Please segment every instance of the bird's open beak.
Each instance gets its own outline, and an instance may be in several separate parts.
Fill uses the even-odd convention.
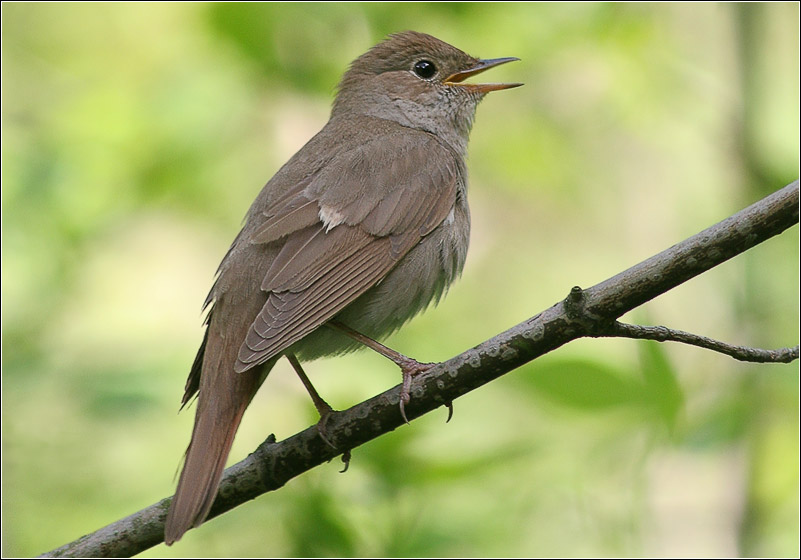
[[[471,68],[452,74],[444,80],[444,84],[450,86],[459,86],[477,92],[482,93],[518,87],[524,84],[520,83],[495,83],[477,84],[461,83],[466,79],[496,66],[521,59],[514,57],[492,59],[479,60],[477,64]]]

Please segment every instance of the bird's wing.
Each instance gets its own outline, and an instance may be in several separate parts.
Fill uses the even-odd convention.
[[[268,295],[266,303],[252,324],[240,349],[235,369],[240,373],[268,360],[332,318],[364,292],[384,278],[411,249],[447,218],[456,200],[460,174],[458,158],[431,135],[423,133],[417,135],[401,135],[368,143],[338,155],[302,186],[289,192],[264,212],[266,220],[251,234],[250,243],[282,245],[265,274],[261,287]]]

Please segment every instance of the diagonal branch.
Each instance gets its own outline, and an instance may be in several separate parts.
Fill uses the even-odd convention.
[[[616,325],[617,318],[638,306],[797,224],[799,217],[799,187],[796,181],[729,218],[601,283],[586,290],[574,288],[566,299],[526,321],[447,361],[436,365],[414,379],[411,388],[412,400],[406,407],[407,418],[413,419],[433,410],[572,340],[601,333],[605,325]],[[398,404],[401,387],[397,386],[347,410],[333,413],[327,424],[327,433],[338,451],[322,440],[315,425],[280,442],[271,436],[243,461],[227,469],[210,516],[214,517],[266,492],[280,488],[288,481],[308,470],[402,425]],[[164,522],[170,497],[95,532],[47,553],[44,557],[112,557],[131,556],[163,541]]]

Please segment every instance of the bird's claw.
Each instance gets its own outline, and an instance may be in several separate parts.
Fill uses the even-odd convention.
[[[328,436],[326,424],[334,410],[329,407],[328,410],[320,410],[320,419],[316,425],[318,434],[322,440],[324,442],[330,447],[334,449],[338,449],[331,441]]]
[[[402,363],[398,363],[402,371],[402,384],[399,401],[399,406],[402,419],[407,425],[409,422],[405,410],[405,405],[409,403],[411,399],[411,388],[412,378],[426,371],[436,364],[432,363],[421,363],[406,356]]]
[[[444,404],[447,407],[448,411],[448,415],[445,423],[449,423],[453,416],[453,410],[454,412],[452,400]]]
[[[342,473],[345,473],[348,469],[350,464],[351,458],[351,450],[346,450],[342,455],[342,461],[344,465],[344,468],[340,471],[338,472]]]

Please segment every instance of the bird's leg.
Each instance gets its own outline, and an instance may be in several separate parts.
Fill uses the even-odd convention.
[[[327,437],[327,433],[325,425],[334,409],[324,400],[320,396],[303,370],[298,360],[295,355],[291,353],[284,354],[300,379],[310,396],[320,416],[317,427],[321,439],[332,448],[337,449]]]
[[[408,420],[405,413],[405,406],[410,400],[410,389],[412,378],[417,375],[431,368],[435,363],[421,363],[398,352],[356,331],[336,320],[332,320],[325,324],[339,331],[379,353],[392,361],[401,368],[402,374],[402,387],[400,397],[400,409],[403,420],[408,424]]]

